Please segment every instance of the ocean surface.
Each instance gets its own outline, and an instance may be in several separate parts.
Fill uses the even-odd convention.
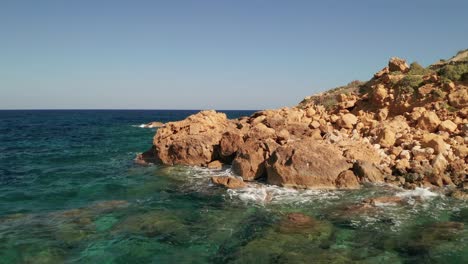
[[[180,120],[197,111],[107,111],[49,111],[0,111],[0,263],[468,263],[468,202],[458,201],[425,189],[405,190],[384,186],[371,186],[351,191],[300,191],[264,185],[254,185],[238,190],[226,190],[209,183],[210,176],[231,174],[229,167],[217,170],[179,166],[169,167],[159,165],[143,167],[133,164],[134,155],[149,149],[155,129],[142,128],[138,125],[149,122]],[[367,198],[390,195],[404,196],[406,202],[402,204],[378,204],[372,208],[355,206]],[[299,223],[290,220],[292,212],[311,217],[307,222]],[[231,118],[247,115],[252,111],[225,111]]]

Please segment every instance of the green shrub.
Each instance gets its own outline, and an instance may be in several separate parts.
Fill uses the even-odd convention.
[[[466,73],[463,73],[460,79],[462,81],[468,81],[468,72],[464,72]]]
[[[460,63],[462,64],[452,65],[447,65],[443,67],[439,70],[439,75],[448,79],[454,81],[462,80],[462,76],[464,79],[466,74],[468,73],[468,63]]]
[[[423,83],[423,79],[422,76],[418,75],[407,75],[398,82],[399,86],[408,86],[412,88],[418,88]]]
[[[408,75],[403,78],[395,85],[397,89],[400,93],[414,93],[416,92],[418,87],[420,87],[423,82],[423,79],[421,75]]]
[[[416,62],[414,62],[410,64],[410,68],[408,74],[411,75],[426,75],[432,73],[433,71],[429,69],[427,69],[422,66],[418,63]]]
[[[439,89],[435,89],[431,91],[431,93],[434,98],[441,99],[445,98],[446,94],[446,93]]]

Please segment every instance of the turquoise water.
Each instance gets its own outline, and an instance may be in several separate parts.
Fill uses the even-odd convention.
[[[297,191],[269,186],[254,186],[233,192],[209,184],[209,176],[230,174],[229,168],[215,171],[200,168],[155,166],[145,167],[134,165],[132,159],[150,146],[155,130],[137,127],[142,123],[183,119],[194,111],[0,111],[0,263],[468,263],[468,206],[466,202],[458,201],[426,190],[406,191],[383,186],[370,186],[356,191]],[[368,208],[357,207],[364,198],[397,195],[405,197],[406,203],[399,205],[384,205]],[[291,213],[300,213],[312,219],[305,223],[297,223],[290,219]],[[231,117],[250,114],[250,112],[232,111],[227,113]]]

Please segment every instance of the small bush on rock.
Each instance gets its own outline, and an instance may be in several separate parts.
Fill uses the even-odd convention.
[[[407,75],[397,83],[397,86],[398,90],[404,93],[411,93],[415,92],[418,87],[420,87],[423,82],[423,79],[421,75]]]
[[[439,74],[443,77],[444,77],[453,81],[456,81],[464,79],[466,75],[468,72],[468,63],[461,63],[463,64],[453,65],[447,65],[442,68],[439,70]]]
[[[427,69],[422,66],[418,63],[416,62],[414,62],[410,64],[410,69],[408,73],[408,75],[426,75],[432,73],[433,71],[429,69]]]

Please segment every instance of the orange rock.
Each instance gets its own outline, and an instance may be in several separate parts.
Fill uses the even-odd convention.
[[[214,150],[214,146],[219,144],[223,131],[228,127],[229,123],[225,114],[212,111],[202,111],[183,120],[178,122],[172,122],[168,123],[157,131],[153,141],[155,158],[165,164],[172,165],[177,164],[205,166],[212,161]]]
[[[449,103],[454,107],[459,108],[468,107],[468,87],[460,85],[457,90],[449,94]]]
[[[435,112],[431,111],[426,111],[428,112],[423,113],[421,117],[418,120],[418,122],[417,127],[421,129],[426,130],[430,132],[432,132],[436,131],[438,127],[441,122],[439,118]]]
[[[359,181],[358,180],[356,176],[351,170],[347,170],[339,174],[339,175],[335,182],[337,188],[340,189],[359,189],[360,187]]]
[[[448,150],[449,146],[444,140],[441,136],[431,133],[429,134],[425,134],[421,140],[421,145],[424,147],[428,147],[434,149],[435,153],[435,154],[444,153]]]
[[[399,71],[403,73],[406,73],[409,69],[409,67],[405,60],[397,57],[392,57],[389,62],[388,65],[390,73],[391,72]]]
[[[380,182],[384,182],[384,177],[382,172],[373,164],[367,161],[357,161],[353,166],[353,171],[361,180],[361,182],[374,182],[378,183]]]
[[[214,161],[213,161],[208,164],[207,165],[208,168],[213,169],[221,169],[223,165],[220,161],[216,160]]]
[[[394,145],[396,141],[396,133],[390,128],[385,128],[380,130],[378,135],[377,141],[381,146],[386,147],[390,147]]]
[[[389,67],[384,67],[383,69],[376,73],[374,75],[375,78],[380,78],[384,75],[389,73],[390,71],[389,72]]]
[[[442,122],[441,122],[439,126],[439,129],[440,131],[453,132],[457,129],[457,125],[453,122],[450,120],[446,120]]]
[[[343,115],[342,115],[340,119],[338,121],[338,125],[344,128],[351,129],[356,124],[358,120],[356,116],[350,113],[348,113]]]
[[[336,146],[319,141],[307,139],[307,140],[292,142],[278,148],[267,161],[267,182],[271,184],[288,187],[327,189],[333,189],[337,187],[336,182],[340,173],[348,169],[349,165],[343,157]]]
[[[211,177],[211,181],[215,184],[224,186],[224,187],[232,189],[241,188],[245,187],[246,185],[242,179],[243,178],[238,177],[224,176],[213,176],[215,177]]]

